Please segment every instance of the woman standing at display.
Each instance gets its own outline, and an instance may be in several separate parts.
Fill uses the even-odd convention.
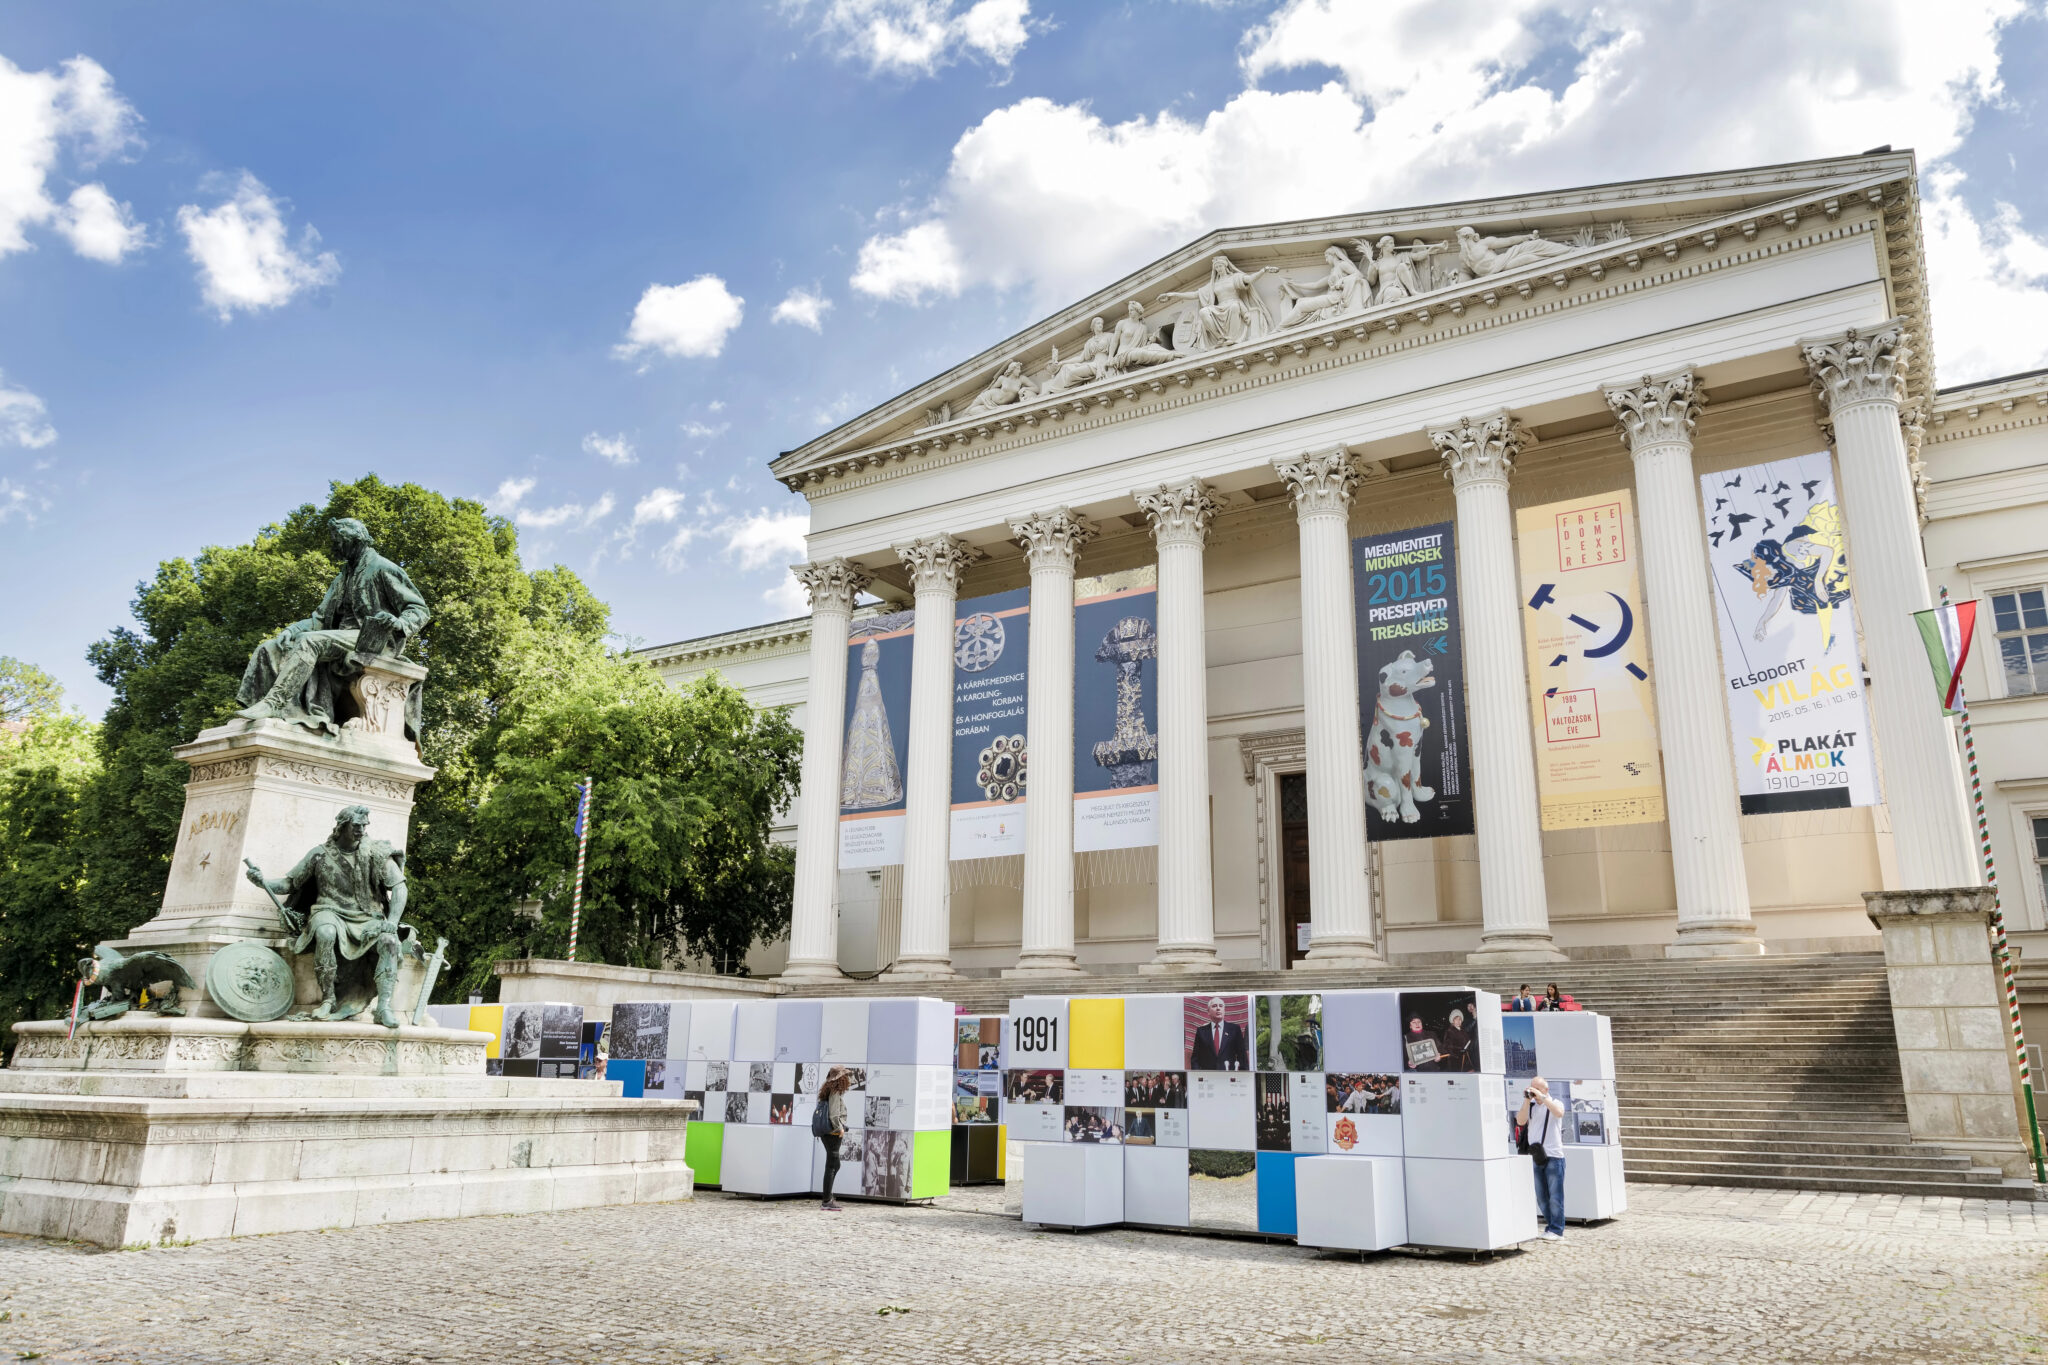
[[[844,1208],[833,1199],[833,1186],[840,1168],[840,1147],[848,1126],[845,1095],[851,1084],[851,1076],[844,1067],[833,1066],[821,1085],[817,1102],[825,1115],[822,1124],[814,1123],[813,1130],[823,1145],[826,1158],[822,1178],[822,1211],[840,1211]]]

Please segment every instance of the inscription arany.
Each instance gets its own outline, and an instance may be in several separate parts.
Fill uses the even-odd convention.
[[[196,783],[251,776],[256,772],[257,760],[253,755],[214,762],[194,765],[189,782]]]
[[[262,761],[261,775],[279,777],[315,785],[326,786],[401,802],[409,802],[412,798],[413,788],[411,784],[374,776],[334,769],[311,763],[266,756]]]
[[[230,833],[237,828],[243,817],[242,812],[228,811],[208,811],[202,813],[188,823],[188,835],[195,837],[206,832],[217,830]]]

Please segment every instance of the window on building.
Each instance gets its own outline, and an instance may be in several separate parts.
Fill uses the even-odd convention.
[[[1993,624],[2008,695],[2048,693],[2048,588],[2036,587],[1992,595]]]
[[[2044,905],[2048,905],[2048,816],[2032,816],[2031,821],[2034,848],[2033,853],[2037,874],[2041,880]]]

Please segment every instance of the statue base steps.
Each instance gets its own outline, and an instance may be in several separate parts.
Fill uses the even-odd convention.
[[[334,1025],[237,1025],[208,1020],[144,1018],[84,1026],[68,1041],[60,1023],[20,1024],[16,1065],[0,1072],[0,1231],[119,1247],[396,1222],[688,1199],[695,1179],[683,1155],[690,1101],[622,1099],[620,1083],[491,1077],[481,1074],[484,1035],[467,1031]],[[473,1054],[474,1067],[447,1070]],[[52,1044],[89,1043],[76,1051]]]

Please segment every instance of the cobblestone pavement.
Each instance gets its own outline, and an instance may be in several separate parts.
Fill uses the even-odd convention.
[[[265,1237],[115,1254],[0,1237],[0,1360],[317,1364],[426,1361],[553,1362],[1211,1362],[1309,1360],[1692,1362],[1830,1361],[1896,1365],[2041,1360],[2048,1207],[1994,1202],[1634,1185],[1625,1218],[1488,1260],[1393,1254],[1364,1260],[1262,1242],[1133,1232],[1041,1233],[981,1210],[1000,1206],[1000,1189],[954,1195],[939,1209],[860,1205],[826,1216],[807,1201],[767,1204],[707,1195],[689,1203]]]

